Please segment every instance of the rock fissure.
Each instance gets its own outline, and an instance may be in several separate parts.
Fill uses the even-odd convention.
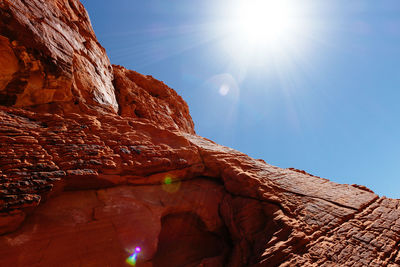
[[[337,206],[354,210],[355,211],[360,212],[360,210],[356,208],[349,206],[344,205],[340,203],[332,201],[311,195],[304,194],[293,191],[288,191],[286,192],[290,193],[303,197],[308,197],[312,198],[329,202]],[[374,200],[376,200],[375,198]]]

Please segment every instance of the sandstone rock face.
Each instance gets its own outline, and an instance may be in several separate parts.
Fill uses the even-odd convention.
[[[96,42],[86,12],[77,1],[14,0],[1,2],[0,73],[1,98],[0,115],[0,266],[177,266],[400,266],[400,201],[379,197],[363,186],[337,184],[296,169],[281,169],[196,135],[187,105],[174,91],[155,79],[117,66],[110,67],[104,51]],[[66,96],[60,100],[53,97],[41,102],[33,96],[35,91],[47,95],[52,89]],[[84,54],[93,59],[87,64],[78,43],[82,36],[93,41]],[[115,95],[115,101],[100,101],[99,94]],[[48,89],[48,84],[54,84],[58,88]],[[106,109],[118,105],[120,110]],[[70,36],[64,42],[62,36]]]
[[[1,0],[0,8],[0,104],[9,106],[24,107],[33,107],[37,110],[59,111],[70,111],[79,108],[85,110],[87,105],[92,106],[100,106],[114,112],[119,111],[112,84],[113,74],[111,65],[105,51],[97,41],[86,11],[80,2],[76,0],[51,0],[45,1]]]
[[[129,117],[137,119],[143,118],[152,121],[157,125],[161,125],[170,130],[178,130],[194,134],[194,125],[189,113],[189,109],[185,101],[172,89],[167,86],[162,82],[157,80],[150,76],[143,75],[131,70],[128,70],[120,66],[114,66],[114,83],[118,102],[120,106],[119,114],[125,117]]]

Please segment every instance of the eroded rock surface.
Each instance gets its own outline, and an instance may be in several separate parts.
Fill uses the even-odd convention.
[[[128,266],[126,260],[140,248],[135,258],[137,266],[400,266],[400,200],[380,198],[367,188],[356,185],[340,185],[295,169],[281,169],[196,135],[187,105],[174,91],[155,79],[118,66],[111,66],[104,51],[97,42],[84,7],[77,0],[0,1],[0,213],[0,266]]]
[[[185,101],[172,89],[167,86],[162,82],[155,79],[153,77],[144,75],[120,66],[113,66],[114,70],[114,83],[118,102],[120,106],[119,114],[124,117],[139,118],[147,119],[158,125],[162,125],[171,130],[178,130],[194,134],[194,125],[189,113],[189,109]]]
[[[44,1],[2,0],[0,4],[0,104],[10,106],[35,108],[36,110],[63,111],[69,111],[79,109],[85,110],[87,105],[92,106],[100,106],[108,110],[118,112],[118,106],[112,84],[113,78],[113,73],[111,65],[105,51],[98,42],[93,31],[88,15],[82,4],[77,0],[48,0]]]

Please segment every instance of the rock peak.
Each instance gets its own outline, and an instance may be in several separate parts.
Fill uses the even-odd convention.
[[[112,113],[149,121],[170,129],[183,130],[190,133],[194,133],[194,127],[186,102],[174,91],[161,82],[151,77],[142,75],[119,66],[112,66],[103,47],[98,42],[94,32],[88,14],[82,4],[76,0],[31,1],[17,0],[13,1],[1,1],[0,6],[0,50],[1,54],[0,65],[0,104],[42,112],[61,113],[69,113],[73,112],[94,114],[105,113]]]

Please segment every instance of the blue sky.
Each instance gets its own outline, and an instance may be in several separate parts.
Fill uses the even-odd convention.
[[[279,43],[273,50],[251,49],[247,44],[252,38],[231,28],[235,35],[221,26],[231,25],[231,1],[137,0],[81,0],[88,11],[98,39],[106,49],[112,63],[121,65],[144,74],[150,74],[176,90],[187,101],[198,134],[282,168],[294,167],[340,183],[365,185],[379,194],[394,198],[400,198],[400,176],[397,168],[400,164],[400,4],[397,0],[365,1],[323,0],[303,0],[295,18],[305,22],[302,31],[291,32],[285,43]]]

